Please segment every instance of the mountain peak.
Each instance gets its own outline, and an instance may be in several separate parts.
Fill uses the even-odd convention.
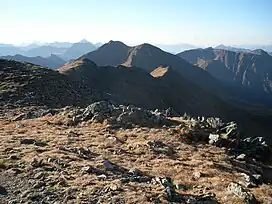
[[[120,41],[116,41],[110,40],[108,43],[104,44],[105,45],[118,46],[126,46],[127,48],[127,45]],[[103,45],[102,45],[102,46],[103,46]]]
[[[262,49],[256,49],[251,52],[258,55],[269,55],[267,52]]]
[[[89,41],[85,39],[82,39],[82,40],[77,43],[89,43]]]

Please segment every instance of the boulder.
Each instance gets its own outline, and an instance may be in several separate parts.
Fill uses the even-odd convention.
[[[237,183],[233,183],[233,182],[228,185],[228,190],[235,195],[245,202],[245,203],[250,204],[257,204],[259,203],[253,194],[243,188],[240,184]]]

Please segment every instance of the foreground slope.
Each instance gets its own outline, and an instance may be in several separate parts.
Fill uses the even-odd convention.
[[[166,203],[224,203],[228,204],[257,203],[270,203],[272,194],[271,187],[271,163],[262,156],[269,154],[269,148],[265,146],[263,139],[259,141],[251,138],[241,141],[233,140],[237,147],[229,147],[233,152],[226,155],[225,149],[206,143],[210,132],[214,135],[221,133],[228,134],[230,138],[236,137],[236,129],[233,123],[222,123],[218,119],[206,118],[198,120],[193,118],[165,118],[158,112],[152,112],[131,106],[117,106],[113,109],[107,102],[93,103],[85,109],[80,109],[73,107],[55,110],[49,114],[40,118],[20,120],[17,116],[20,110],[15,111],[15,117],[11,116],[0,121],[0,148],[0,203],[14,202],[25,203]],[[160,123],[155,119],[148,127],[140,123],[147,120],[152,121],[151,115],[161,119]],[[131,121],[138,121],[138,125],[132,124],[129,129],[121,124],[130,124]],[[220,139],[222,146],[228,139]],[[25,116],[30,115],[26,111]],[[120,109],[124,110],[117,114]]]

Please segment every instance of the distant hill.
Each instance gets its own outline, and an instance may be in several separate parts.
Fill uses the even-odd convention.
[[[0,56],[7,55],[23,54],[24,54],[24,51],[19,48],[12,45],[6,44],[0,44]]]
[[[208,71],[212,75],[222,81],[226,81],[236,83],[255,91],[260,92],[264,91],[268,93],[272,94],[272,57],[268,53],[263,50],[259,49],[246,52],[235,52],[227,50],[207,48],[205,49],[198,49],[186,51],[178,54],[178,56]]]
[[[222,44],[217,46],[213,49],[220,49],[227,50],[235,52],[246,52],[250,51],[250,49],[240,48],[228,46],[226,46]]]
[[[52,55],[46,58],[40,57],[41,56],[33,57],[28,57],[21,55],[17,55],[19,54],[12,56],[4,56],[0,57],[0,58],[9,60],[13,60],[21,62],[26,62],[38,65],[45,67],[51,68],[54,69],[58,68],[64,64],[65,64],[65,61],[59,57],[55,55]]]
[[[26,52],[26,56],[30,57],[34,57],[38,56],[43,57],[48,57],[52,54],[56,55],[60,55],[64,53],[66,50],[66,48],[61,48],[45,45],[46,46],[42,46],[35,48],[31,49]]]
[[[102,45],[99,43],[95,45],[94,45],[86,40],[81,40],[81,41],[77,43],[63,42],[41,43],[35,42],[31,44],[23,44],[19,46],[16,46],[8,44],[0,44],[0,56],[17,55],[22,55],[28,57],[35,57],[39,56],[45,58],[49,57],[52,55],[57,55],[64,59],[66,61],[75,59],[83,55],[96,49]]]
[[[79,58],[81,56],[89,52],[91,52],[97,49],[93,44],[85,40],[86,41],[81,41],[77,43],[75,43],[70,47],[61,55],[60,55],[63,59],[68,60]]]

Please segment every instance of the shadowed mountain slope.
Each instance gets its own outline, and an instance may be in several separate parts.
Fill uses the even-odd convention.
[[[155,70],[150,74],[141,68],[131,67],[127,67],[120,65],[115,67],[109,66],[98,66],[91,61],[85,58],[81,58],[60,68],[59,71],[64,74],[69,76],[74,79],[82,81],[92,88],[107,93],[107,99],[128,104],[133,104],[144,108],[155,109],[157,108],[164,109],[171,107],[177,112],[181,114],[186,112],[195,115],[224,115],[224,110],[220,108],[221,104],[221,100],[200,88],[182,76],[172,68],[168,68],[163,75],[158,78],[154,77],[154,74],[159,68]]]
[[[121,64],[127,67],[139,67],[143,69],[149,73],[159,66],[169,66],[185,78],[198,85],[204,89],[210,92],[224,97],[228,96],[227,90],[223,87],[221,85],[219,81],[204,70],[192,65],[186,61],[175,55],[166,52],[152,45],[148,44],[143,44],[138,46],[130,47],[118,41],[111,41],[104,45],[95,51],[88,53],[85,57],[93,61],[100,66],[117,66]]]

